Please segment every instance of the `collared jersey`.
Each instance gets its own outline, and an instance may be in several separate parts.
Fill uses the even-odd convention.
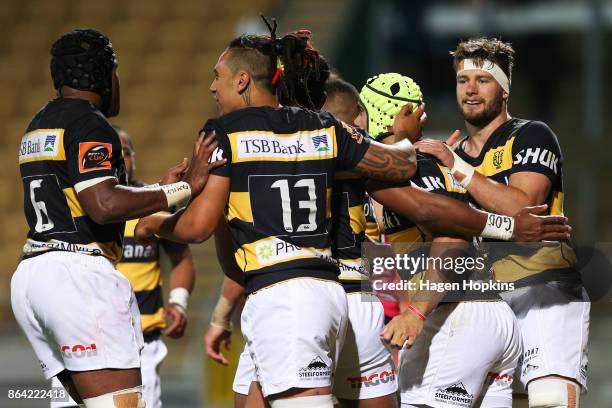
[[[28,258],[52,250],[69,251],[104,256],[116,263],[121,257],[124,223],[98,224],[89,217],[78,198],[77,192],[106,178],[115,178],[123,185],[127,184],[119,137],[102,113],[92,104],[86,100],[58,98],[50,102],[35,115],[22,138],[19,153],[19,162],[24,194],[24,210],[29,229],[23,255]]]
[[[185,245],[158,238],[150,244],[144,245],[136,241],[134,232],[138,219],[126,221],[122,257],[116,267],[130,282],[135,293],[141,317],[142,330],[146,333],[156,329],[163,329],[165,325],[163,314],[164,308],[160,259],[160,249],[163,248],[166,253],[173,252],[180,252],[185,249]],[[130,182],[130,186],[143,187],[143,183]],[[166,210],[157,214],[170,214]]]
[[[507,186],[511,174],[522,172],[533,172],[545,175],[551,182],[551,189],[546,201],[551,215],[563,215],[563,176],[562,171],[563,159],[556,135],[546,124],[536,121],[512,118],[494,131],[484,145],[478,157],[468,156],[463,149],[463,142],[456,150],[457,155],[470,164],[481,174]],[[512,244],[504,245],[504,250],[495,256],[499,259],[493,263],[494,277],[502,281],[515,282],[515,287],[553,279],[564,279],[575,280],[579,279],[575,268],[576,258],[575,252],[567,242],[559,245],[541,248],[529,255],[510,255]],[[517,253],[524,253],[524,249],[517,248]],[[473,204],[477,205],[473,199]]]
[[[203,130],[215,132],[219,145],[210,160],[227,158],[227,164],[214,170],[212,174],[231,178],[229,201],[226,208],[226,217],[232,236],[237,263],[245,273],[247,293],[283,280],[305,276],[326,279],[337,279],[338,268],[331,258],[331,195],[335,170],[352,170],[364,156],[369,144],[368,138],[354,128],[338,121],[330,113],[312,111],[291,107],[258,107],[242,109],[207,122]]]

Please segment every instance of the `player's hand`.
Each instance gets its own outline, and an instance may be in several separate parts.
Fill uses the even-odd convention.
[[[182,162],[175,166],[170,168],[159,183],[161,185],[165,185],[174,183],[180,181],[183,177],[189,165],[189,160],[185,157]]]
[[[218,143],[213,132],[200,133],[200,135],[195,144],[192,158],[189,166],[182,180],[190,184],[192,197],[194,197],[202,191],[207,181],[210,171],[225,164],[228,160],[224,159],[209,163],[209,159],[214,151],[218,146]]]
[[[561,216],[550,216],[544,215],[548,207],[546,204],[532,207],[526,207],[519,211],[514,217],[514,228],[512,240],[518,242],[536,242],[544,240],[553,241],[559,241],[570,239],[571,226],[567,225],[568,218]]]
[[[421,103],[414,112],[411,113],[413,104],[409,103],[406,103],[395,117],[392,127],[392,131],[396,136],[396,140],[407,138],[409,140],[414,143],[422,138],[422,128],[428,118],[424,110],[425,108],[425,103]]]
[[[461,136],[461,132],[457,129],[452,133],[446,141],[445,144],[451,148],[454,151],[457,146],[457,145],[460,140]]]
[[[437,158],[440,163],[444,166],[448,167],[449,169],[453,168],[455,159],[451,149],[449,146],[441,141],[429,139],[425,139],[417,142],[414,146],[419,152],[431,155]],[[448,139],[452,141],[453,135]]]
[[[384,341],[393,347],[400,349],[405,346],[409,347],[413,345],[423,328],[424,321],[419,318],[414,312],[408,310],[394,317],[384,328],[380,335]]]
[[[155,233],[153,226],[153,216],[140,218],[135,228],[134,232],[134,236],[137,242],[143,245],[148,245],[152,244],[156,240]]]
[[[186,328],[187,322],[187,318],[185,312],[181,306],[173,303],[169,303],[165,308],[164,313],[164,318],[170,318],[171,322],[169,326],[164,330],[164,334],[174,339],[177,339],[182,337]]]
[[[204,339],[207,355],[213,360],[223,365],[228,365],[229,363],[227,359],[223,355],[221,351],[222,344],[226,350],[230,351],[231,341],[231,332],[219,327],[213,326],[211,325],[205,335]]]

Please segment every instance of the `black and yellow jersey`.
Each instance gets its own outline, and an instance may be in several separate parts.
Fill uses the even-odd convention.
[[[58,98],[50,102],[38,112],[29,125],[21,141],[19,152],[19,162],[24,194],[24,210],[29,228],[28,236],[23,252],[23,257],[30,257],[49,251],[70,251],[93,255],[103,255],[116,263],[121,258],[124,223],[97,224],[86,213],[77,196],[78,192],[107,178],[116,178],[123,186],[127,182],[119,137],[102,113],[92,104],[86,100]]]
[[[366,238],[366,231],[367,227],[364,207],[366,203],[365,178],[354,172],[343,171],[335,173],[332,198],[332,256],[338,263],[340,270],[339,280],[348,293],[369,290],[369,279],[364,267],[361,251],[362,244]]]
[[[364,207],[366,222],[366,230],[365,234],[367,238],[373,242],[381,242],[381,233],[378,222],[375,209],[374,203],[370,196],[366,194]]]
[[[185,245],[162,239],[156,239],[152,244],[144,245],[137,242],[133,233],[139,219],[126,221],[122,257],[116,268],[130,281],[136,297],[141,316],[142,331],[145,333],[166,327],[163,315],[163,304],[162,281],[160,263],[160,246],[166,253],[184,251]],[[131,186],[142,187],[142,183],[130,182]],[[164,211],[157,214],[171,214]]]
[[[244,272],[247,293],[283,280],[305,276],[324,279],[337,279],[338,268],[331,258],[331,197],[335,170],[352,170],[364,156],[369,144],[367,137],[359,131],[338,121],[325,111],[319,113],[292,107],[259,107],[242,109],[206,123],[204,130],[215,132],[220,146],[210,160],[226,158],[228,164],[214,170],[213,174],[231,178],[229,203],[226,208],[226,217],[232,236],[237,263]]]
[[[551,129],[543,122],[513,118],[503,124],[494,131],[484,145],[479,156],[475,158],[467,155],[463,149],[463,140],[455,151],[463,160],[475,167],[476,171],[496,181],[507,185],[512,174],[523,172],[533,172],[543,174],[551,180],[551,190],[546,200],[551,215],[563,215],[563,180],[562,169],[563,159],[557,137]],[[567,242],[556,246],[549,246],[541,248],[529,255],[508,255],[512,248],[511,244],[504,245],[503,253],[490,254],[491,258],[498,260],[493,263],[494,278],[506,282],[515,282],[515,287],[541,282],[560,279],[574,281],[579,281],[579,275],[575,268],[576,260],[575,252]],[[525,253],[524,248],[520,248],[516,253]],[[473,199],[473,204],[477,205]]]
[[[447,196],[462,201],[467,201],[467,194],[465,189],[456,181],[447,167],[443,166],[432,156],[420,153],[417,153],[417,171],[415,175],[411,180],[410,185],[413,187],[430,192]],[[427,238],[424,232],[421,231],[415,223],[388,209],[383,206],[383,218],[385,238],[394,248],[394,252],[399,253],[404,253],[409,252],[415,243],[427,242]]]

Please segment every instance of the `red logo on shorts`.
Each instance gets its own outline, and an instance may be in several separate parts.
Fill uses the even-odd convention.
[[[86,346],[79,344],[72,346],[65,345],[61,347],[61,352],[64,357],[69,358],[76,357],[74,358],[79,358],[97,356],[97,348],[95,343],[93,343],[88,346]]]
[[[488,385],[493,385],[491,384],[495,383],[502,386],[509,386],[512,384],[513,380],[513,375],[509,374],[503,374],[491,372],[490,371],[487,375],[486,382]]]
[[[390,381],[395,381],[395,374],[393,370],[389,371],[383,371],[379,373],[375,373],[369,376],[354,377],[350,377],[346,379],[351,385],[351,388],[360,388],[364,385],[367,387],[376,386],[382,383],[387,383]]]

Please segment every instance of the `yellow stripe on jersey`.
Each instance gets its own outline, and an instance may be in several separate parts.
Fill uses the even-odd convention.
[[[232,164],[256,161],[276,161],[287,162],[331,159],[337,157],[337,145],[335,127],[332,127],[310,131],[304,131],[287,134],[275,133],[271,131],[242,131],[228,134],[232,152]]]
[[[362,204],[356,205],[358,206],[349,207],[349,213],[351,229],[354,234],[359,234],[366,231],[366,221],[364,209]]]
[[[67,200],[71,213],[72,217],[75,218],[81,217],[87,215],[80,202],[77,195],[75,189],[71,187],[72,188],[66,188],[62,190]]]
[[[563,215],[564,207],[564,193],[562,192],[555,191],[554,193],[553,191],[550,207],[549,214],[552,215]]]
[[[166,325],[163,317],[164,309],[165,308],[161,307],[153,314],[141,314],[141,323],[143,332],[154,329],[158,328],[163,329]]]
[[[26,133],[22,138],[19,153],[19,165],[37,161],[60,160],[66,160],[64,145],[63,141],[64,135],[64,129],[39,129]]]
[[[227,220],[229,221],[235,218],[237,218],[243,221],[253,223],[253,218],[249,192],[230,192],[229,200],[228,205],[228,209]]]
[[[511,169],[513,164],[512,149],[513,143],[515,139],[515,136],[510,137],[504,145],[491,149],[486,152],[482,162],[479,166],[475,167],[475,170],[487,177],[492,176],[503,171]]]
[[[441,165],[437,164],[444,178],[445,186],[446,191],[456,193],[465,194],[466,192],[465,188],[453,177],[449,168]]]
[[[416,227],[412,227],[393,233],[389,234],[385,234],[385,236],[391,244],[398,243],[406,243],[423,242],[421,231]]]
[[[331,249],[326,249],[322,250],[308,247],[301,248],[279,239],[275,237],[270,237],[249,243],[243,244],[239,250],[235,252],[235,257],[238,264],[247,273],[277,264],[300,259],[310,258],[319,259],[322,257],[331,257]]]
[[[251,207],[250,194],[249,192],[230,192],[228,204],[228,212],[225,218],[228,222],[236,218],[245,222],[253,223],[253,216]],[[332,189],[327,187],[326,192],[326,212],[325,216],[328,220],[331,216],[331,203]]]
[[[552,268],[569,268],[573,266],[577,263],[577,257],[572,247],[566,243],[561,243],[560,246],[539,248],[533,255],[529,256],[509,255],[495,262],[493,266],[494,274],[494,278],[504,282],[512,282],[529,276],[534,275]]]
[[[378,224],[377,222],[367,222],[366,225],[365,235],[371,240],[375,242],[380,242],[381,240],[381,235]]]

